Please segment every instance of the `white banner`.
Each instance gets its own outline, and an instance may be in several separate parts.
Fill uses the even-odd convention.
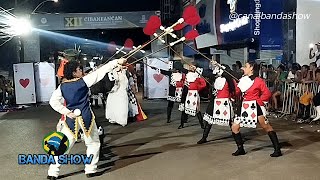
[[[35,67],[35,76],[36,88],[37,102],[49,102],[50,99],[53,92],[56,88],[56,82],[55,71],[55,67],[53,63],[41,62],[36,64],[35,63],[34,69]]]
[[[14,75],[15,93],[16,99],[16,104],[27,104],[36,103],[35,80],[34,82],[34,70],[33,63],[22,63],[20,64],[15,64],[13,65]]]
[[[145,65],[145,70],[146,74],[145,79],[145,85],[146,89],[145,89],[147,97],[148,98],[167,98],[168,93],[169,89],[169,78],[162,74],[160,74],[155,70]],[[151,66],[159,68],[164,70],[168,70],[168,64],[167,64],[163,62],[168,62],[168,58],[160,58],[162,61],[156,58],[147,58],[147,59],[146,63],[150,65]]]

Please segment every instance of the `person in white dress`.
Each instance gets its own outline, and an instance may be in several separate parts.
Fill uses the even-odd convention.
[[[127,125],[128,113],[128,97],[127,93],[128,85],[128,79],[126,75],[126,70],[124,69],[116,69],[112,73],[108,73],[109,77],[111,76],[115,79],[115,83],[112,89],[109,93],[107,98],[106,111],[106,119],[108,119],[110,123],[116,123],[122,126],[126,126]]]

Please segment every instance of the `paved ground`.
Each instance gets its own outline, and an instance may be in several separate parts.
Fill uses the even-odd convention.
[[[210,142],[204,145],[195,145],[201,137],[202,131],[197,123],[197,119],[191,118],[186,128],[177,131],[180,115],[176,109],[173,113],[173,123],[169,124],[165,123],[166,101],[144,101],[143,107],[149,119],[143,122],[130,124],[126,127],[110,125],[106,122],[101,122],[107,130],[106,144],[103,151],[109,158],[109,160],[99,162],[99,170],[103,175],[92,179],[124,180],[128,179],[133,180],[204,180],[221,179],[244,180],[269,179],[273,180],[286,179],[295,180],[320,179],[320,133],[314,131],[320,129],[319,125],[297,125],[289,119],[271,119],[271,123],[276,130],[283,146],[284,157],[272,158],[268,155],[273,151],[269,137],[260,129],[243,129],[243,134],[246,140],[245,145],[248,155],[240,157],[234,157],[230,155],[236,148],[228,128],[215,126],[208,138]],[[36,107],[23,111],[0,114],[0,133],[1,137],[0,146],[0,156],[1,164],[0,173],[3,179],[46,179],[48,165],[29,165],[19,166],[17,162],[18,154],[31,154],[44,153],[41,144],[43,136],[55,129],[59,115],[47,106]],[[68,165],[61,168],[62,179],[87,179],[83,172],[83,165]],[[70,153],[85,153],[84,143],[77,143]],[[95,111],[99,121],[103,121],[104,112],[102,108]]]

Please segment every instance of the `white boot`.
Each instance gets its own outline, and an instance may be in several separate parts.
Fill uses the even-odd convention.
[[[316,112],[316,117],[311,121],[316,121],[320,119],[320,106],[316,106],[315,108]]]

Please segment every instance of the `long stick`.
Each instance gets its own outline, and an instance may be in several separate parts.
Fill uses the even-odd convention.
[[[185,60],[184,59],[180,54],[178,54],[170,45],[170,49],[181,58],[182,62],[183,61],[190,66],[192,65]],[[212,88],[214,86],[203,76],[197,72]]]
[[[166,35],[172,32],[174,27],[179,24],[183,23],[184,21],[184,19],[182,18],[180,19],[175,23],[169,27],[164,30],[159,36],[157,36],[150,41],[149,41],[143,45],[139,48],[137,48],[134,50],[132,51],[134,52],[129,52],[127,56],[124,56],[124,58],[128,59],[130,57],[134,54],[139,51],[145,47],[149,44],[156,40],[157,39],[161,38]]]
[[[127,66],[131,65],[144,59],[145,58],[150,56],[163,50],[169,47],[171,45],[167,45],[163,47],[164,48],[159,49],[156,51],[145,56],[141,58],[136,60],[137,61],[132,61],[134,62],[127,64],[129,65],[125,65]]]
[[[195,51],[206,59],[210,61],[211,63],[212,60],[204,55],[204,54],[199,51],[191,46],[184,42],[183,41],[184,44]],[[233,78],[238,81],[240,80],[227,71],[223,71],[225,72],[231,76]],[[221,67],[222,66],[218,63],[216,63],[217,65]]]
[[[109,62],[113,57],[117,55],[117,52],[115,52],[111,57],[106,60],[106,62]]]
[[[141,62],[147,66],[151,67],[153,67],[148,64],[142,61]],[[133,59],[138,60],[136,57],[132,56]],[[124,53],[121,51],[120,51],[120,52]]]

